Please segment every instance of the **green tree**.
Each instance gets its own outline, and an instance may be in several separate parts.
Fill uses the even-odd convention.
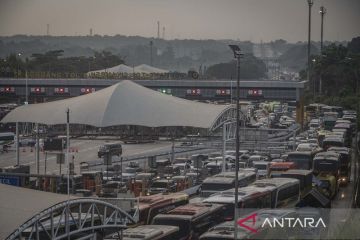
[[[266,70],[266,66],[264,62],[257,58],[252,55],[244,55],[244,58],[241,59],[241,65],[240,78],[247,79],[256,79],[264,77]],[[236,61],[230,61],[232,62],[222,63],[216,64],[208,67],[206,71],[206,75],[218,79],[228,79],[236,77]]]

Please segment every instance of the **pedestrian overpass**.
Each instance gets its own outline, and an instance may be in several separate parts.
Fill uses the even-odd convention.
[[[9,240],[18,239],[53,239],[71,239],[88,236],[94,234],[117,233],[128,226],[137,222],[136,216],[132,216],[112,202],[111,203],[98,198],[82,198],[40,191],[19,187],[9,186],[11,185],[0,184],[0,238]]]

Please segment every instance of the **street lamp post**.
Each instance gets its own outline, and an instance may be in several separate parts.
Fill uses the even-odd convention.
[[[321,57],[322,59],[323,49],[323,28],[324,20],[324,16],[326,13],[326,8],[322,6],[320,8],[319,14],[320,12],[321,18],[321,36],[320,49]],[[322,72],[321,70],[323,69],[320,69],[320,73],[319,86],[319,93],[321,96],[322,92]]]
[[[19,78],[19,74],[20,68],[19,62],[21,59],[21,55],[23,54],[19,53],[18,52],[17,66],[17,75],[16,73],[17,78]]]
[[[70,157],[70,109],[68,108],[66,112],[66,143],[67,147],[66,154],[67,174],[67,191],[68,199],[70,196],[70,163],[69,165]]]
[[[25,105],[27,105],[29,101],[28,98],[28,68],[27,70],[28,66],[28,60],[26,59],[25,74],[25,83],[26,85],[25,92],[26,90],[25,95]]]
[[[307,52],[308,60],[307,64],[308,66],[307,73],[307,77],[310,84],[310,75],[311,61],[310,56],[311,38],[311,8],[314,2],[313,0],[307,0],[308,6],[309,6],[308,21],[308,41]],[[315,91],[314,94],[315,96]]]
[[[239,103],[240,95],[240,59],[242,55],[240,47],[236,45],[229,45],[234,54],[234,57],[237,61],[237,75],[236,96],[236,147],[235,168],[235,191],[234,218],[235,219],[234,224],[235,229],[234,234],[234,238],[237,239],[237,220],[236,222],[238,215],[238,187],[239,161],[240,139],[239,133],[240,117],[240,107]]]

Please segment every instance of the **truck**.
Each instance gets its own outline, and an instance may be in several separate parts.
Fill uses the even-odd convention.
[[[336,112],[324,112],[323,121],[324,129],[330,131],[331,131],[335,125],[336,122],[338,118],[338,113]]]

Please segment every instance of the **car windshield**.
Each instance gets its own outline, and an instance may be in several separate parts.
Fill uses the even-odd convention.
[[[217,183],[203,183],[201,187],[203,191],[204,190],[221,191],[230,189],[234,187],[234,184]]]
[[[263,164],[256,164],[253,166],[259,170],[266,170],[267,169],[267,165]]]
[[[327,189],[329,189],[330,185],[330,182],[327,180],[321,180],[320,187]]]
[[[126,168],[125,171],[127,173],[136,173],[136,169],[134,168]]]
[[[320,160],[316,160],[314,163],[314,170],[320,172],[334,172],[338,171],[338,162],[336,161]]]
[[[153,188],[167,188],[168,185],[167,182],[155,182],[150,186]]]

